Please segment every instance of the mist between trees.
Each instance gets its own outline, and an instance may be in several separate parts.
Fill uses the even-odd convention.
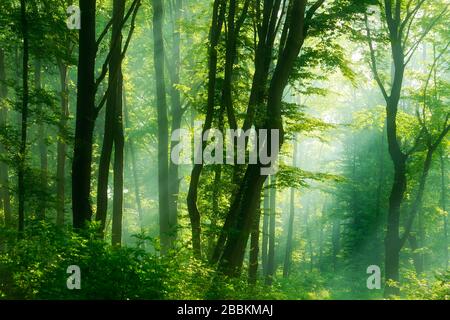
[[[444,0],[109,0],[1,0],[0,11],[0,299],[397,299],[449,299],[448,217],[449,83],[449,3]],[[77,266],[79,289],[67,290],[69,266]]]

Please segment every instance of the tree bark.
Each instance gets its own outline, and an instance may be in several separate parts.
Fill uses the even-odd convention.
[[[444,230],[444,261],[445,270],[449,269],[448,268],[449,260],[449,253],[448,246],[449,242],[448,231],[448,215],[446,210],[447,190],[447,186],[445,177],[445,164],[444,151],[440,151],[440,158],[441,180],[441,207],[444,214],[443,218]]]
[[[91,185],[92,145],[96,114],[95,99],[95,78],[94,74],[95,68],[96,47],[95,24],[96,2],[89,0],[80,0],[81,20],[81,28],[79,32],[79,51],[77,97],[75,140],[72,168],[72,186],[73,226],[76,231],[86,227],[86,222],[90,221],[92,216],[91,199],[90,195]]]
[[[100,232],[103,233],[105,229],[108,204],[108,195],[109,173],[113,148],[116,148],[115,143],[116,135],[120,129],[116,127],[122,125],[118,118],[121,114],[122,97],[121,68],[122,59],[121,55],[122,47],[122,41],[121,26],[124,14],[125,6],[125,2],[116,0],[113,3],[113,20],[111,40],[110,44],[111,58],[109,64],[108,95],[106,104],[103,142],[99,166],[97,192],[97,205],[96,220],[100,222]],[[116,181],[115,176],[114,170],[114,181]],[[118,155],[120,159],[120,149]],[[114,150],[115,155],[118,153]],[[113,226],[115,225],[113,218]],[[117,163],[115,158],[114,163]]]
[[[272,285],[275,272],[275,243],[276,237],[275,233],[276,225],[276,191],[277,193],[276,184],[276,178],[272,175],[271,184],[272,186],[270,190],[270,212],[269,227],[268,250],[267,273],[265,283],[267,285]]]
[[[40,187],[42,194],[39,200],[37,211],[37,218],[40,220],[45,220],[46,201],[48,189],[48,179],[47,174],[48,168],[47,151],[46,136],[45,127],[42,119],[38,125],[38,144],[40,160]],[[42,90],[41,75],[41,62],[38,58],[35,62],[35,90]],[[38,114],[42,114],[42,104],[39,103],[37,107]]]
[[[233,202],[228,215],[237,219],[233,225],[233,232],[229,232],[221,260],[218,268],[224,273],[231,276],[239,274],[242,266],[245,249],[259,201],[263,184],[266,179],[266,176],[261,175],[261,165],[257,164],[248,166],[241,186]],[[281,113],[282,96],[295,61],[299,54],[307,32],[307,28],[305,28],[305,15],[306,1],[302,0],[295,0],[290,7],[290,11],[288,15],[296,19],[287,19],[283,28],[289,28],[289,33],[284,47],[280,48],[280,57],[275,68],[268,92],[267,111],[263,128],[270,130],[279,130],[279,140],[278,146],[281,147],[284,140],[284,134]],[[270,133],[266,142],[269,150],[268,154],[271,155],[274,151],[270,150],[271,142],[271,136]]]
[[[6,227],[10,227],[12,224],[12,213],[10,200],[9,179],[9,170],[7,162],[0,162],[0,200],[2,204],[4,215],[4,222]],[[5,99],[7,98],[8,90],[7,91],[6,76],[5,59],[4,50],[0,49],[0,130],[6,130],[7,120],[7,108]],[[0,154],[6,154],[6,150],[4,146],[0,143]]]
[[[263,219],[262,240],[262,266],[264,278],[267,274],[267,262],[268,240],[269,228],[270,206],[270,194],[269,190],[267,186],[270,182],[270,178],[268,178],[265,183],[264,196],[263,215],[264,215]]]
[[[25,223],[25,176],[27,148],[26,149],[27,141],[28,108],[29,96],[29,89],[28,82],[29,72],[28,68],[29,58],[29,41],[28,26],[26,6],[26,0],[20,0],[23,47],[22,72],[22,90],[21,123],[21,138],[18,159],[19,159],[18,168],[18,219],[19,217],[18,228],[20,234],[24,231]]]
[[[68,86],[67,73],[67,66],[62,61],[58,61],[58,64],[60,76],[61,97],[60,106],[60,118],[58,126],[57,159],[56,186],[57,191],[56,202],[56,224],[59,226],[63,226],[65,222],[65,176],[66,158],[67,146],[66,142],[67,136],[66,132],[67,128],[67,121],[69,114]]]
[[[136,203],[139,219],[141,231],[142,232],[144,231],[143,212],[141,199],[139,179],[138,177],[136,157],[134,142],[132,138],[128,136],[127,144],[131,160],[131,169],[133,178]],[[130,123],[128,111],[128,106],[126,97],[125,86],[123,89],[123,103],[125,122],[126,127],[130,129]]]
[[[176,87],[176,85],[180,84],[180,68],[181,64],[180,45],[181,41],[180,36],[180,22],[183,6],[182,0],[173,1],[172,15],[173,19],[172,23],[173,27],[171,64],[169,64],[169,72],[172,85],[170,90],[171,102],[171,109],[172,119],[171,128],[172,132],[181,128],[181,123],[183,112],[181,104],[181,97],[180,92]],[[169,226],[170,242],[173,243],[177,238],[178,212],[178,201],[180,181],[179,178],[179,166],[172,161],[170,161],[169,168],[169,182],[168,186],[169,198]],[[178,142],[176,141],[171,141],[170,150],[174,148]]]
[[[119,70],[117,89],[116,94],[116,110],[114,125],[114,180],[113,185],[114,189],[112,229],[112,245],[120,247],[122,240],[122,230],[123,208],[123,186],[124,164],[124,140],[123,117],[122,90],[123,80],[121,70]],[[119,4],[124,2],[120,0],[116,0]]]
[[[158,129],[158,186],[159,208],[159,220],[161,248],[161,253],[165,254],[170,247],[170,222],[169,217],[170,213],[169,206],[169,191],[168,187],[169,173],[169,165],[168,120],[166,94],[164,62],[163,23],[163,17],[164,13],[162,0],[153,0],[153,25],[154,47],[154,62],[156,82],[156,89],[157,97],[156,101],[157,107]]]
[[[210,31],[210,41],[208,54],[209,58],[208,65],[208,91],[207,112],[205,121],[202,132],[202,138],[207,130],[211,129],[214,114],[216,78],[218,54],[217,49],[224,19],[225,3],[223,0],[215,0],[213,8],[212,21]],[[187,198],[188,213],[190,218],[192,233],[192,243],[194,254],[197,258],[201,258],[202,254],[201,243],[201,217],[197,206],[198,190],[199,181],[203,166],[203,158],[200,164],[194,164],[191,174],[191,178]],[[194,153],[199,153],[201,158],[206,145],[203,141],[200,150],[194,150]]]
[[[295,207],[295,189],[291,187],[290,192],[290,209],[288,225],[288,231],[286,243],[286,248],[284,264],[283,273],[283,278],[288,278],[289,274],[290,274],[292,255],[293,230],[294,229]],[[297,150],[298,146],[295,138],[293,142],[294,143],[293,158],[293,166],[295,167],[297,164]]]
[[[250,250],[249,263],[249,285],[255,285],[257,281],[258,269],[259,246],[260,224],[261,210],[259,206],[251,234]]]

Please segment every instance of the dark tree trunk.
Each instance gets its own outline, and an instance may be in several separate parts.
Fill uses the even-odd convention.
[[[65,221],[65,176],[66,158],[67,146],[66,142],[67,136],[66,132],[67,128],[67,121],[69,114],[68,86],[67,75],[67,66],[62,61],[58,61],[58,64],[60,76],[61,96],[60,107],[60,116],[58,132],[57,155],[56,190],[57,188],[56,205],[56,224],[59,226],[63,226]]]
[[[255,285],[257,281],[258,269],[259,246],[260,224],[261,211],[260,205],[255,218],[253,228],[251,234],[250,250],[249,263],[249,285]]]
[[[99,166],[97,192],[97,205],[96,220],[100,222],[100,231],[102,234],[105,230],[108,202],[108,195],[109,173],[113,147],[115,144],[116,135],[120,129],[115,126],[122,126],[122,122],[117,117],[121,118],[122,92],[121,74],[122,52],[122,41],[121,26],[124,14],[125,2],[116,0],[113,3],[113,20],[111,40],[110,44],[111,58],[109,64],[108,95],[106,104],[103,142]],[[114,162],[116,167],[116,158]]]
[[[122,90],[123,80],[121,70],[119,70],[118,81],[116,95],[116,112],[114,126],[114,179],[113,208],[112,231],[112,245],[121,247],[122,237],[123,200],[123,185],[124,163],[124,140],[123,117],[122,94]],[[115,0],[119,3],[124,3],[120,0]]]
[[[164,255],[170,247],[170,231],[169,217],[170,213],[169,206],[169,191],[168,186],[169,176],[168,123],[168,117],[166,95],[164,61],[163,24],[163,17],[164,13],[162,0],[153,0],[153,25],[154,47],[154,61],[157,99],[156,101],[157,107],[158,129],[158,185],[159,207],[159,219],[160,231],[161,251]]]
[[[268,178],[265,184],[264,195],[263,215],[262,244],[262,266],[264,278],[267,274],[267,262],[268,240],[269,228],[270,206],[270,192],[267,186],[270,182],[270,178]]]
[[[40,221],[45,219],[46,202],[48,185],[47,171],[48,171],[47,149],[45,127],[42,119],[38,126],[38,143],[40,159],[40,187],[42,194],[39,200],[37,211],[37,217]],[[42,90],[41,77],[41,62],[38,58],[35,62],[35,90]],[[42,114],[42,104],[39,103],[37,107],[38,114]]]
[[[269,227],[268,250],[267,273],[265,283],[267,285],[272,285],[275,273],[275,243],[276,237],[275,233],[276,225],[276,188],[275,183],[276,185],[276,180],[274,176],[272,176],[271,183],[272,186],[270,190],[270,212]]]
[[[19,232],[23,232],[25,224],[25,176],[27,148],[26,149],[27,141],[28,108],[29,92],[28,82],[29,72],[28,68],[29,58],[29,44],[28,25],[26,7],[26,0],[20,0],[23,45],[22,76],[22,90],[21,123],[21,138],[18,159],[19,159],[18,168],[18,219],[19,217],[18,228]]]
[[[229,232],[219,266],[219,270],[228,275],[238,275],[241,269],[246,246],[261,194],[261,189],[267,176],[261,175],[261,164],[248,166],[241,186],[230,208],[229,216],[234,217],[233,232]],[[294,0],[289,7],[290,9],[288,16],[297,18],[285,20],[284,28],[289,28],[289,33],[285,44],[280,50],[279,58],[269,87],[268,93],[267,110],[265,122],[263,128],[279,130],[279,147],[283,145],[284,135],[281,113],[282,96],[295,61],[298,56],[307,32],[305,28],[305,15],[306,1],[298,0]],[[268,154],[271,155],[275,150],[270,150],[271,142],[271,136],[270,133],[266,142],[268,149]]]
[[[218,56],[217,49],[224,19],[225,4],[223,0],[215,0],[213,9],[212,20],[210,31],[209,47],[208,76],[208,91],[207,112],[205,121],[202,132],[202,138],[207,130],[211,129],[214,113],[215,97],[217,64]],[[200,177],[203,167],[203,158],[201,163],[195,164],[192,170],[187,199],[188,212],[190,218],[192,233],[192,243],[194,254],[197,258],[201,258],[202,249],[201,248],[201,221],[200,213],[197,206],[198,188]],[[206,145],[206,144],[202,142],[201,150],[194,150],[194,153],[199,153],[201,158]],[[217,256],[215,252],[214,256]]]
[[[9,180],[9,171],[8,166],[6,162],[0,162],[0,200],[2,204],[4,214],[5,226],[9,227],[12,223],[12,213],[10,201]],[[7,89],[6,78],[5,57],[3,49],[0,49],[0,130],[5,130],[7,123],[7,109],[5,100],[8,94]],[[0,154],[5,154],[6,150],[2,144],[0,144]]]
[[[73,227],[77,230],[85,228],[87,222],[91,220],[92,214],[90,191],[91,191],[91,174],[93,134],[95,123],[96,114],[95,99],[95,78],[94,74],[95,68],[96,47],[95,26],[96,1],[88,0],[80,0],[81,20],[81,28],[79,32],[79,51],[77,97],[75,140],[72,168],[72,195],[73,217]]]

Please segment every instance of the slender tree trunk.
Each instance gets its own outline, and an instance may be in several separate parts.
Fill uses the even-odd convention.
[[[339,219],[335,218],[333,221],[332,242],[333,262],[333,271],[336,272],[337,268],[337,258],[340,251],[340,235],[341,231],[340,230],[341,224]]]
[[[121,247],[122,237],[123,202],[123,185],[124,163],[124,133],[123,124],[122,89],[123,81],[121,72],[119,69],[119,76],[116,97],[116,113],[114,127],[114,189],[113,208],[112,231],[112,245]],[[115,0],[119,3],[124,3],[120,0]]]
[[[396,286],[390,286],[387,281],[391,280],[397,283],[399,282],[399,259],[401,247],[399,230],[400,226],[400,209],[403,201],[407,183],[406,168],[407,155],[402,152],[397,137],[397,125],[396,120],[401,93],[404,73],[404,62],[403,49],[401,46],[400,39],[391,39],[393,60],[394,64],[393,79],[391,94],[387,100],[386,115],[386,123],[389,153],[394,166],[394,179],[389,199],[387,230],[385,241],[385,279],[386,283],[385,292],[386,297],[399,294],[399,288]]]
[[[210,31],[210,35],[208,70],[208,91],[207,112],[205,121],[202,132],[202,138],[207,130],[211,129],[214,113],[216,82],[216,77],[218,57],[217,46],[219,42],[221,32],[224,19],[225,4],[223,0],[215,0],[213,8],[212,21]],[[201,258],[202,251],[201,246],[201,220],[200,213],[197,206],[198,188],[200,177],[203,167],[203,161],[202,154],[207,144],[203,143],[200,150],[194,150],[194,153],[198,153],[202,160],[201,163],[194,164],[191,174],[191,178],[187,198],[188,213],[190,218],[192,233],[192,243],[194,254],[197,258]],[[213,260],[218,260],[217,249],[213,256]],[[222,240],[219,238],[218,243]],[[216,247],[220,245],[219,243]]]
[[[95,78],[94,74],[95,68],[96,47],[95,26],[96,1],[88,0],[80,0],[81,20],[81,28],[79,32],[79,51],[78,74],[76,123],[75,136],[75,142],[72,167],[72,194],[73,216],[73,227],[77,230],[82,229],[86,227],[86,222],[91,220],[92,215],[91,200],[90,194],[91,186],[92,145],[96,114],[95,99]]]
[[[48,185],[47,170],[48,172],[47,148],[45,127],[43,121],[41,120],[38,126],[38,143],[40,159],[40,187],[42,194],[39,200],[38,208],[37,213],[37,217],[40,221],[45,219],[46,202]],[[38,58],[35,62],[35,90],[42,90],[41,77],[41,62]],[[38,114],[43,112],[42,104],[38,104]]]
[[[157,101],[158,135],[158,184],[159,206],[159,219],[160,231],[161,251],[164,255],[170,247],[170,226],[169,191],[168,187],[169,175],[169,166],[168,123],[164,62],[163,24],[164,6],[162,0],[153,0],[153,25],[154,47],[154,62],[156,82]]]
[[[251,235],[250,249],[249,264],[249,285],[255,285],[257,281],[258,267],[259,246],[260,224],[261,210],[259,205],[259,209],[255,218],[253,229]]]
[[[295,209],[295,189],[291,187],[290,192],[290,209],[288,225],[288,230],[285,256],[283,272],[283,277],[286,278],[289,276],[291,267],[292,253],[293,231],[294,227]],[[294,142],[293,159],[293,166],[295,167],[297,164],[297,155],[298,147],[297,142],[294,138],[293,144]]]
[[[449,260],[449,252],[448,247],[449,243],[448,230],[448,217],[446,209],[447,192],[447,188],[445,176],[446,172],[445,171],[445,162],[444,153],[442,150],[440,153],[441,181],[441,207],[444,214],[443,218],[444,230],[444,262],[445,270],[448,270]]]
[[[19,232],[23,232],[25,224],[25,179],[26,159],[27,147],[26,149],[27,139],[28,109],[29,95],[28,79],[29,73],[28,69],[29,57],[29,44],[28,25],[26,7],[26,0],[20,0],[23,47],[22,74],[22,97],[21,120],[21,139],[19,151],[18,176],[18,216],[19,220],[18,227]]]
[[[172,86],[170,90],[171,102],[172,125],[171,123],[172,132],[181,128],[181,123],[183,112],[181,104],[181,97],[180,92],[175,86],[180,83],[180,68],[181,64],[180,45],[180,22],[183,5],[182,0],[173,0],[172,16],[174,20],[172,23],[173,25],[173,39],[171,64],[169,64],[169,70]],[[178,201],[180,181],[179,178],[179,166],[172,161],[170,161],[169,168],[169,182],[168,186],[169,198],[169,214],[170,242],[173,243],[177,238],[178,210]],[[178,141],[171,141],[170,150],[174,148]]]
[[[132,138],[128,136],[127,143],[129,152],[131,159],[131,168],[134,184],[134,189],[137,209],[138,211],[140,226],[142,233],[144,231],[143,212],[141,198],[140,187],[137,169],[137,165],[136,158],[134,142]],[[130,124],[128,112],[128,108],[126,96],[125,87],[123,89],[123,102],[125,122],[126,127],[130,129]]]
[[[246,246],[261,194],[261,190],[266,177],[265,175],[261,175],[261,164],[248,166],[241,186],[230,208],[228,216],[237,218],[233,226],[233,232],[229,232],[219,266],[219,269],[226,274],[232,276],[239,275],[241,270]],[[289,28],[290,31],[284,47],[279,49],[280,57],[275,68],[268,91],[267,108],[267,112],[265,116],[265,123],[263,127],[269,130],[278,130],[279,134],[278,145],[280,148],[284,141],[284,133],[281,113],[282,97],[295,61],[299,54],[307,32],[305,28],[305,17],[306,1],[300,0],[293,0],[288,16],[294,16],[299,18],[293,19],[287,19],[283,28]],[[271,150],[271,136],[270,133],[266,142],[269,147],[268,154],[270,155],[277,150]]]
[[[276,178],[272,175],[271,184],[272,186],[270,190],[270,213],[269,226],[268,249],[268,258],[267,265],[268,263],[267,269],[268,271],[266,276],[265,285],[272,285],[275,272],[275,243],[276,237],[275,239],[276,217],[276,191],[277,193],[276,184]]]
[[[6,162],[0,162],[0,201],[2,202],[5,222],[5,226],[9,227],[12,223],[12,213],[10,201],[9,180],[9,171],[8,166]],[[7,91],[6,76],[5,59],[4,50],[0,49],[0,130],[6,130],[7,120],[7,108],[5,99],[6,99],[8,93]],[[0,144],[0,154],[6,154],[6,150],[2,144]]]
[[[268,188],[267,187],[269,183],[270,185],[270,178],[268,178],[265,184],[264,195],[263,215],[262,244],[262,266],[264,278],[267,274],[267,263],[268,243],[269,226],[270,208],[270,192]]]
[[[109,172],[113,148],[115,145],[116,135],[120,129],[116,126],[122,126],[122,121],[117,119],[121,117],[122,103],[121,62],[122,41],[121,26],[124,14],[125,6],[125,1],[114,0],[113,5],[113,20],[110,51],[111,49],[111,59],[109,63],[108,97],[106,103],[104,132],[102,149],[100,158],[97,191],[97,205],[96,220],[100,222],[101,233],[103,233],[105,228],[108,204],[108,196]],[[118,152],[114,151],[120,158],[120,149]],[[116,158],[114,162],[114,167],[116,167]],[[115,225],[113,217],[113,226]],[[120,169],[120,164],[117,168]]]
[[[62,61],[58,61],[58,64],[60,76],[61,96],[60,107],[60,116],[58,132],[57,155],[56,190],[57,188],[56,205],[56,224],[59,226],[63,226],[65,221],[65,173],[66,161],[67,143],[66,145],[67,136],[66,132],[67,128],[67,121],[69,114],[68,86],[67,75],[67,66]]]

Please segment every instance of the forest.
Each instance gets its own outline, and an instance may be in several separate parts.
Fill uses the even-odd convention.
[[[442,0],[0,0],[0,300],[218,300],[450,300],[449,237],[448,209],[450,172],[449,154],[450,106],[450,1]]]

